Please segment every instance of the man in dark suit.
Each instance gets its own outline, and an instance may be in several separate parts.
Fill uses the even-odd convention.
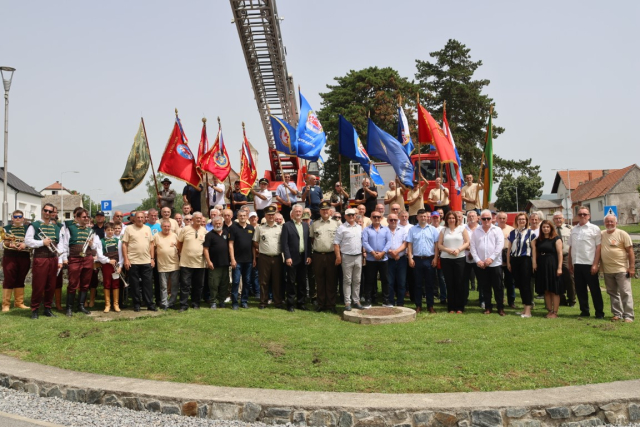
[[[309,226],[302,221],[303,208],[299,205],[295,205],[291,212],[291,221],[287,222],[283,225],[281,236],[281,245],[285,258],[285,268],[287,272],[287,281],[286,285],[287,293],[287,303],[288,311],[293,312],[296,304],[296,292],[297,294],[297,307],[302,310],[307,310],[305,305],[306,295],[306,265],[311,264],[311,252],[309,234]]]

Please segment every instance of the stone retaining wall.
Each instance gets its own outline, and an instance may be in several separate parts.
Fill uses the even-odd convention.
[[[345,393],[344,407],[328,406],[324,407],[320,404],[301,406],[287,402],[277,405],[246,401],[237,402],[203,399],[178,399],[160,395],[125,392],[107,388],[103,389],[76,387],[3,373],[0,377],[0,385],[13,389],[47,397],[55,397],[71,401],[125,407],[130,409],[224,420],[238,420],[248,422],[260,421],[269,424],[282,424],[291,423],[297,426],[373,427],[381,426],[406,427],[463,427],[480,426],[485,427],[502,426],[525,427],[557,426],[564,427],[593,426],[608,424],[626,424],[640,421],[640,395],[635,399],[615,399],[611,401],[591,401],[587,394],[582,401],[560,406],[513,406],[501,407],[499,401],[487,402],[487,407],[465,407],[440,409],[426,405],[422,408],[377,408],[367,407],[357,408],[349,407],[349,396],[353,393]],[[453,393],[452,400],[462,393]],[[490,395],[492,393],[469,393]],[[176,383],[176,387],[185,386]]]

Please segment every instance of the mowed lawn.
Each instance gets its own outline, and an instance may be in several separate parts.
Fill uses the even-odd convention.
[[[414,323],[391,325],[359,325],[342,321],[339,315],[297,311],[293,313],[274,309],[258,310],[254,300],[249,310],[211,309],[190,310],[183,314],[172,311],[158,317],[98,322],[78,313],[70,320],[60,313],[54,320],[42,316],[36,321],[29,319],[29,310],[15,310],[0,315],[0,352],[21,359],[79,371],[120,376],[224,386],[330,391],[412,393],[511,390],[574,385],[640,378],[640,320],[630,324],[610,322],[609,298],[604,292],[606,320],[578,318],[579,308],[562,307],[558,319],[545,319],[541,300],[531,319],[522,319],[509,309],[506,317],[482,314],[477,304],[477,292],[471,292],[470,310],[462,315],[446,314],[444,306],[436,306],[437,315],[421,314]],[[640,294],[640,280],[633,280],[636,307]],[[100,301],[95,309],[104,307]]]

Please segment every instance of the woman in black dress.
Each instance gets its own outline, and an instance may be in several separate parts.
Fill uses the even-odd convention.
[[[560,301],[560,296],[563,292],[561,279],[562,273],[562,241],[550,221],[546,220],[541,222],[539,236],[532,242],[533,256],[533,267],[536,277],[536,293],[540,294],[544,292],[545,304],[549,313],[544,317],[549,318],[557,318],[558,309]]]

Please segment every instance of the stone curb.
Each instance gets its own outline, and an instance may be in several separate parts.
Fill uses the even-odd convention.
[[[408,394],[309,392],[208,386],[126,378],[76,372],[22,361],[0,354],[0,385],[29,393],[81,402],[125,407],[132,409],[226,420],[259,421],[269,424],[283,424],[289,422],[298,426],[372,427],[380,426],[411,427],[451,427],[492,426],[536,427],[549,426],[572,427],[640,422],[640,380],[624,381],[603,384],[532,390],[458,393]]]
[[[18,424],[23,425],[36,425],[44,427],[65,427],[65,426],[44,421],[32,419],[18,415],[6,413],[0,411],[0,418],[9,419],[14,420],[16,425]]]

